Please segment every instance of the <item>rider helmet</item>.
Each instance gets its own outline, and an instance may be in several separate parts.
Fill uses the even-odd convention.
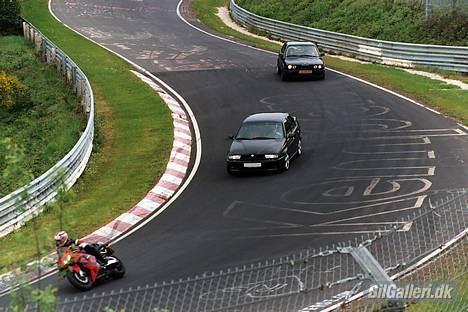
[[[68,239],[68,234],[64,231],[59,231],[54,237],[55,243],[57,248],[58,247],[63,247],[66,242]]]

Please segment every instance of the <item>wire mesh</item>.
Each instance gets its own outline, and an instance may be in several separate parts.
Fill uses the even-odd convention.
[[[392,310],[386,301],[377,301],[364,298],[356,302],[349,302],[350,297],[368,289],[374,284],[349,252],[357,246],[366,246],[390,276],[402,276],[403,281],[417,281],[421,282],[436,280],[453,281],[462,292],[456,299],[437,303],[454,311],[467,307],[462,295],[466,298],[466,277],[468,240],[466,235],[449,251],[427,265],[413,268],[422,258],[444,246],[456,236],[466,232],[468,215],[468,194],[467,189],[433,192],[423,209],[400,221],[398,226],[388,227],[354,240],[324,248],[303,250],[280,257],[253,264],[248,264],[222,271],[207,273],[194,277],[90,296],[77,297],[60,302],[57,309],[61,311],[208,311],[248,312],[253,311],[285,312],[290,311],[316,311],[327,310],[332,306],[338,304],[343,308],[359,311],[371,311],[375,309]],[[403,274],[410,268],[409,273]]]

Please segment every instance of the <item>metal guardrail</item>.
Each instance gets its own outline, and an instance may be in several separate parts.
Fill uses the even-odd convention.
[[[330,53],[342,54],[364,60],[389,65],[405,67],[434,67],[446,70],[468,73],[468,47],[456,46],[427,45],[384,41],[360,37],[307,27],[293,24],[268,18],[257,15],[246,10],[235,3],[235,0],[230,0],[230,8],[232,17],[238,22],[247,27],[261,31],[281,40],[304,40],[316,42],[320,48]]]
[[[87,125],[79,140],[66,156],[46,172],[28,184],[0,199],[0,237],[4,236],[15,229],[20,227],[26,221],[41,211],[44,204],[53,200],[57,194],[57,189],[63,179],[66,189],[70,188],[76,181],[84,170],[92,151],[94,131],[94,100],[91,86],[86,76],[72,60],[32,25],[28,21],[23,21],[22,25],[24,38],[33,43],[36,51],[44,61],[55,66],[58,72],[64,76],[68,83],[72,85],[75,92],[81,99],[84,112],[88,115]],[[27,194],[26,198],[22,195]]]

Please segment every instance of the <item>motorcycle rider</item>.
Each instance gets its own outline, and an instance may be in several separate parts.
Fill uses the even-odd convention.
[[[80,239],[75,239],[69,238],[68,234],[64,231],[59,231],[54,237],[57,253],[58,257],[60,258],[65,250],[69,247],[77,247],[83,250],[88,254],[93,255],[96,259],[101,265],[101,266],[106,267],[107,261],[104,257],[99,250],[98,244],[88,244],[84,242],[80,242]]]

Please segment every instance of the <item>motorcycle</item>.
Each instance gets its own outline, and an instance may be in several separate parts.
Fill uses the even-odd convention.
[[[60,276],[67,279],[72,285],[80,290],[85,291],[91,289],[98,281],[113,278],[122,278],[125,273],[125,268],[123,264],[118,258],[113,255],[115,251],[105,244],[94,244],[107,262],[104,266],[98,263],[95,256],[86,253],[84,250],[75,248],[68,247],[57,261]]]

